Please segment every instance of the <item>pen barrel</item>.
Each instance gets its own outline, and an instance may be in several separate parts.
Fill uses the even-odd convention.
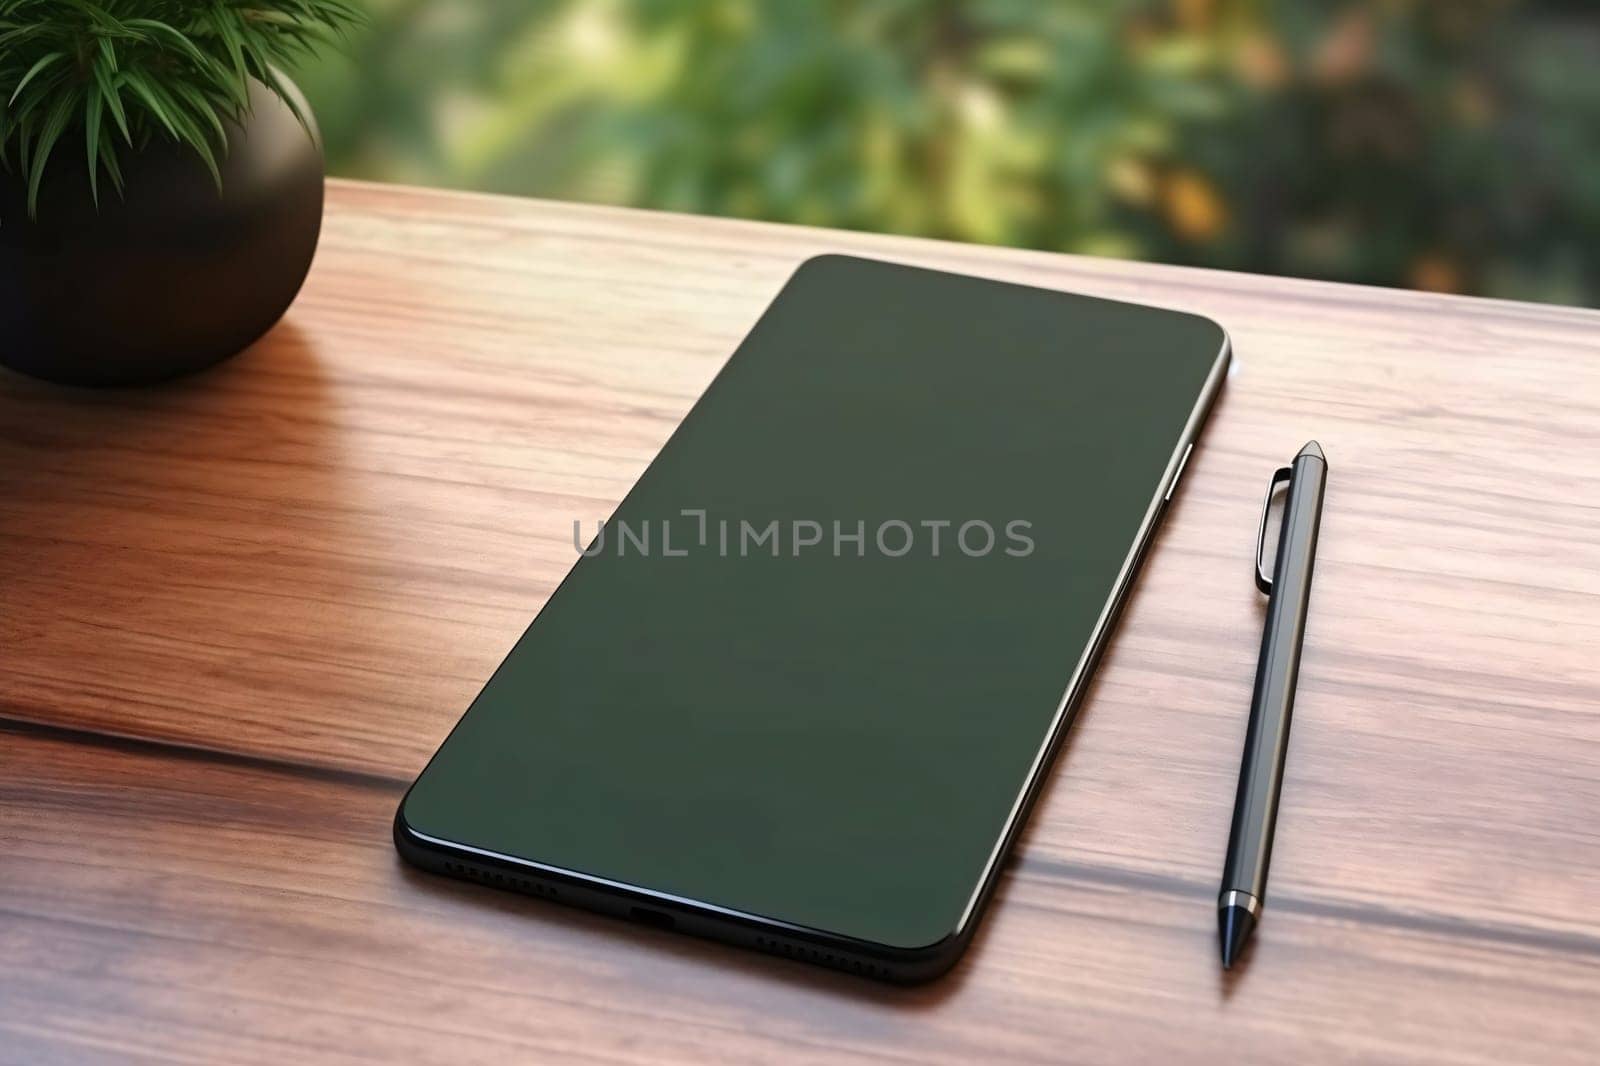
[[[1309,600],[1327,467],[1321,456],[1302,454],[1295,459],[1285,502],[1237,792],[1221,892],[1245,892],[1264,903],[1268,871]]]

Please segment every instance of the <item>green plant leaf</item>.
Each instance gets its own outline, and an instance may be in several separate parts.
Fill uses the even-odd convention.
[[[175,82],[171,87],[174,94],[182,98],[189,106],[194,114],[199,116],[209,124],[215,135],[219,146],[226,146],[227,134],[215,107],[200,90],[187,83]]]
[[[175,140],[182,140],[171,116],[154,91],[150,81],[143,77],[127,77],[124,83],[131,92],[143,101],[148,111]]]
[[[148,93],[159,100],[163,111],[167,117],[177,139],[199,154],[219,190],[222,183],[216,155],[205,130],[196,118],[164,83],[153,81],[146,86]],[[209,116],[211,109],[203,108]]]
[[[236,15],[225,4],[218,2],[213,7],[212,16],[209,21],[213,32],[219,37],[226,51],[238,81],[242,84],[247,74],[244,58],[244,47],[240,31],[236,21]]]
[[[38,191],[44,170],[56,141],[67,126],[76,101],[72,95],[62,95],[56,101],[41,129],[36,146],[32,154],[27,193],[28,210],[31,216],[36,216]]]
[[[102,175],[122,190],[124,151],[140,151],[155,137],[167,137],[196,154],[220,186],[219,159],[228,146],[229,122],[246,120],[252,77],[286,99],[302,125],[309,125],[286,82],[272,69],[338,35],[363,17],[348,0],[0,0],[0,167],[17,166],[29,189],[29,211],[36,210],[43,175],[62,137],[81,128],[91,196],[98,205]]]
[[[101,124],[104,101],[97,88],[89,91],[85,113],[85,130],[88,171],[92,199],[97,209],[99,204],[98,191],[99,160],[101,147]]]
[[[100,55],[104,62],[104,66],[109,73],[114,74],[118,72],[118,61],[112,37],[102,36],[98,38],[97,47]]]
[[[65,52],[55,51],[42,56],[23,76],[17,84],[8,101],[8,106],[14,105],[23,92],[32,81],[36,77],[51,66],[65,57]]]
[[[268,66],[263,69],[265,83],[278,95],[300,124],[309,134],[311,129],[309,117],[305,114],[296,101],[295,95],[285,83],[280,73],[274,67]]]
[[[131,18],[123,21],[123,25],[131,29],[144,30],[152,39],[186,55],[198,67],[205,70],[213,66],[215,61],[200,50],[189,38],[172,26],[159,20],[144,18]]]
[[[132,144],[132,137],[126,113],[120,98],[120,75],[114,75],[101,63],[94,63],[92,69],[96,89],[106,108],[111,114],[125,142]]]
[[[107,150],[102,153],[101,159],[108,175],[112,180],[113,186],[121,196],[124,186],[122,171],[115,150]]]

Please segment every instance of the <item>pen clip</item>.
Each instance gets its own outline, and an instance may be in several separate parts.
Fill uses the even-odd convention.
[[[1265,537],[1272,498],[1280,484],[1289,482],[1292,478],[1293,467],[1281,467],[1274,473],[1264,499],[1255,551],[1255,583],[1262,593],[1271,595],[1273,584],[1271,577],[1265,572],[1263,556]]]

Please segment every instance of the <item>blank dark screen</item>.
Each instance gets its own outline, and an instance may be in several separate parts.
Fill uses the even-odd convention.
[[[802,265],[612,518],[606,545],[574,567],[420,778],[405,804],[407,823],[428,836],[708,904],[899,948],[926,947],[955,932],[965,915],[1225,341],[1219,327],[1195,316],[864,260],[827,255]],[[741,523],[758,532],[778,522],[778,541],[741,552]],[[616,545],[618,526],[649,530],[650,551]],[[794,522],[806,540],[820,526],[821,543],[795,549]],[[1006,531],[1025,521],[1031,552]],[[666,522],[673,555],[662,552],[661,523]]]

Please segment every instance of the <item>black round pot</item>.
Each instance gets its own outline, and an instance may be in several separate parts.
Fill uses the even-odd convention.
[[[141,151],[124,149],[120,159],[126,186],[121,198],[102,172],[98,211],[92,201],[80,135],[61,137],[43,176],[35,219],[28,216],[24,176],[0,165],[0,363],[35,377],[76,385],[107,386],[150,383],[197,371],[240,352],[269,329],[290,305],[309,270],[319,235],[323,204],[323,162],[319,139],[302,127],[287,104],[259,83],[251,83],[252,111],[244,126],[230,126],[226,156],[220,156],[221,191],[194,151],[157,136]]]

